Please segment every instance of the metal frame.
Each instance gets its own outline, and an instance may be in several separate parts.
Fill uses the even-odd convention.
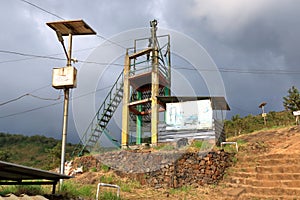
[[[54,195],[56,187],[56,186],[59,180],[61,179],[65,179],[74,178],[71,176],[69,176],[38,169],[20,165],[17,164],[0,161],[0,185],[52,185],[52,192]]]
[[[158,113],[162,111],[160,102],[158,101],[157,96],[164,95],[170,95],[171,78],[170,65],[171,65],[170,58],[170,36],[168,35],[156,36],[157,27],[157,20],[150,21],[151,29],[151,38],[142,38],[134,40],[133,54],[128,53],[129,49],[127,49],[124,68],[124,90],[123,101],[122,124],[122,148],[128,148],[128,139],[130,123],[130,119],[129,118],[135,115],[136,127],[136,144],[141,144],[142,140],[142,127],[147,115],[148,122],[151,122],[151,144],[156,145],[158,141],[158,127],[159,117]],[[149,40],[149,44],[148,47],[138,51],[137,44],[139,42],[144,41],[144,45],[147,41],[145,40]],[[158,38],[164,38],[165,37],[167,42],[161,48],[159,44]],[[151,65],[138,68],[138,65],[151,60]],[[143,56],[147,56],[147,60],[138,61]],[[167,53],[162,53],[162,49],[166,50]],[[143,83],[147,85],[146,90],[143,86]],[[164,54],[165,54],[166,60],[163,59]],[[162,87],[165,88],[161,94]],[[144,96],[145,92],[149,96]],[[147,109],[146,111],[142,109]]]

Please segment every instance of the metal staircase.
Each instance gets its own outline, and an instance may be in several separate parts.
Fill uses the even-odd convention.
[[[92,120],[82,137],[79,144],[77,145],[72,154],[72,156],[76,155],[81,156],[85,150],[91,151],[94,146],[96,145],[102,134],[103,134],[110,140],[112,144],[119,148],[120,144],[112,137],[107,128],[107,126],[114,113],[119,105],[123,98],[123,71],[122,71],[106,97],[95,115]]]

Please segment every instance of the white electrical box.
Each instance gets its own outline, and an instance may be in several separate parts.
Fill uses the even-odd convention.
[[[72,88],[76,88],[77,84],[77,77],[76,79],[77,73],[77,69],[74,67],[73,67],[69,66],[71,67],[53,68],[52,73],[52,86],[57,89]]]

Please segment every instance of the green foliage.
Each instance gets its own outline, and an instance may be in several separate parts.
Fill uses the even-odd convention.
[[[267,115],[267,124],[265,127],[264,122],[264,121],[261,115],[253,116],[255,115],[249,115],[242,118],[238,115],[233,116],[231,120],[225,120],[224,124],[224,128],[227,138],[230,137],[252,132],[259,130],[272,128],[277,127],[292,125],[295,123],[295,119],[291,112],[287,111],[276,112],[274,111],[270,111]]]
[[[0,150],[0,160],[2,161],[6,161],[6,162],[10,161],[11,155],[11,153],[6,150]]]
[[[286,110],[295,111],[300,110],[300,94],[298,90],[295,86],[291,86],[293,87],[288,90],[288,95],[285,97],[283,97],[283,104]]]

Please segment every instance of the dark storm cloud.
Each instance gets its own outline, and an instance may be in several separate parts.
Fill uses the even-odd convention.
[[[259,0],[249,1],[231,0],[229,1],[203,0],[197,1],[164,1],[167,6],[162,12],[169,28],[178,29],[192,37],[206,48],[214,60],[220,68],[231,69],[237,69],[237,71],[247,71],[244,73],[222,73],[226,88],[228,100],[234,106],[242,108],[245,107],[249,112],[255,114],[260,111],[256,108],[259,102],[265,100],[269,102],[269,109],[276,110],[283,109],[282,104],[282,96],[286,95],[287,89],[293,85],[300,87],[300,83],[298,79],[299,74],[277,74],[278,70],[295,71],[299,71],[300,55],[300,41],[298,37],[300,33],[300,26],[298,20],[300,16],[298,9],[300,6],[300,2],[296,0],[281,1]],[[260,75],[256,70],[269,70],[272,72]],[[240,112],[233,108],[233,113]],[[176,15],[171,13],[176,9]],[[250,70],[255,73],[246,73]]]

